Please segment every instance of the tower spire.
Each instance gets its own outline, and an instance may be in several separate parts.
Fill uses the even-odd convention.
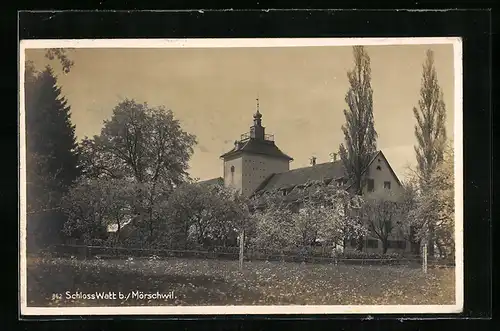
[[[256,105],[257,109],[255,114],[253,116],[253,125],[250,129],[250,134],[251,138],[257,139],[260,140],[264,140],[265,136],[264,132],[265,130],[263,126],[262,128],[262,115],[260,112],[260,106],[259,99],[257,96],[256,101]]]
[[[257,97],[256,100],[256,112],[253,117],[254,117],[254,125],[260,126],[261,125],[261,121],[262,115],[260,112],[260,106],[259,97]]]

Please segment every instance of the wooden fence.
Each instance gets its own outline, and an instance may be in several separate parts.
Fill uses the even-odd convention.
[[[71,257],[81,259],[93,258],[110,259],[144,258],[151,259],[188,258],[230,260],[238,260],[239,256],[239,252],[237,247],[213,247],[203,250],[184,250],[137,248],[98,246],[77,245],[59,245],[52,247],[48,253],[53,256],[62,257]],[[401,256],[368,254],[367,256],[360,256],[345,254],[340,254],[335,257],[325,252],[310,252],[300,254],[298,250],[284,251],[259,250],[253,249],[246,249],[244,255],[244,261],[271,261],[294,262],[319,263],[332,263],[366,265],[413,265],[417,266],[422,264],[422,259],[420,256],[410,255]],[[428,267],[449,267],[454,266],[454,261],[433,259],[428,261]]]

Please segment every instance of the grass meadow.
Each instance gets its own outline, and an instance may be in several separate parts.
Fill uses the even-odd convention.
[[[430,269],[426,275],[418,268],[406,266],[383,266],[316,264],[285,262],[245,261],[243,273],[239,271],[238,261],[205,260],[197,259],[176,259],[150,260],[146,259],[124,260],[80,260],[60,258],[27,258],[27,306],[32,307],[113,306],[180,305],[388,305],[455,304],[455,268],[442,268]],[[174,293],[162,299],[151,297],[133,298],[93,299],[69,298],[66,294],[67,290],[71,294],[78,293],[140,293]]]

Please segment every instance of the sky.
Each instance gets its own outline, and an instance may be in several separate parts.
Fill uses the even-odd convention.
[[[321,47],[213,48],[113,48],[74,48],[68,54],[75,63],[69,74],[64,74],[58,62],[45,59],[43,49],[26,49],[26,60],[31,60],[39,70],[49,63],[53,67],[63,94],[71,107],[71,117],[78,139],[99,134],[105,120],[110,118],[114,107],[126,98],[156,106],[162,105],[172,110],[181,123],[184,130],[197,136],[198,143],[189,165],[190,176],[203,180],[222,176],[222,162],[220,155],[230,150],[241,134],[249,131],[256,108],[256,99],[259,98],[262,123],[268,134],[273,134],[278,148],[295,159],[290,165],[291,169],[309,166],[311,156],[317,157],[317,163],[328,162],[330,153],[337,151],[344,138],[341,128],[345,121],[343,112],[347,106],[344,99],[348,88],[347,72],[354,66],[351,46],[325,46]],[[427,49],[433,49],[439,84],[443,91],[447,112],[446,126],[449,138],[453,136],[454,110],[454,69],[452,44],[402,45],[366,46],[371,62],[375,128],[378,134],[377,147],[382,150],[399,178],[405,180],[409,167],[415,167],[415,121],[412,110],[418,104],[423,63]]]

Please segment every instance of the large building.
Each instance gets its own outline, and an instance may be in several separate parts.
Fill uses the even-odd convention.
[[[239,140],[235,140],[233,149],[221,155],[223,162],[223,176],[202,182],[206,184],[219,184],[239,190],[242,194],[248,197],[270,191],[282,191],[283,195],[293,197],[293,193],[303,188],[306,183],[312,181],[322,181],[330,185],[341,185],[349,188],[349,181],[341,161],[334,156],[330,162],[317,164],[315,158],[311,158],[311,166],[290,170],[290,163],[294,160],[278,147],[273,135],[266,134],[265,128],[262,124],[262,115],[257,107],[250,131],[241,135]],[[401,193],[402,187],[399,180],[382,151],[378,151],[373,156],[363,175],[363,195],[368,196],[375,194],[387,194],[387,197],[396,197]],[[395,232],[390,237],[388,252],[395,251],[409,251],[411,247]],[[379,252],[382,248],[381,242],[373,237],[367,237],[365,251]]]

